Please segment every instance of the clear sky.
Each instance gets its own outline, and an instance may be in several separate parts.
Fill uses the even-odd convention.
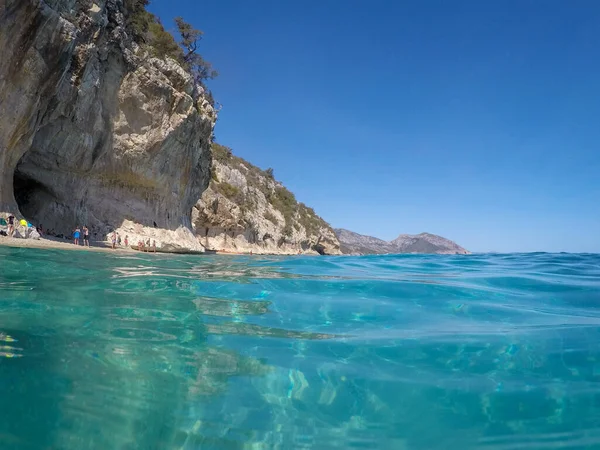
[[[528,0],[483,1],[315,0],[153,0],[150,7],[172,31],[171,19],[179,14],[206,33],[199,50],[220,72],[219,78],[209,83],[217,101],[224,105],[216,129],[217,140],[259,167],[273,167],[277,178],[332,225],[390,240],[402,233],[432,232],[448,238],[473,251],[600,251],[600,1]]]

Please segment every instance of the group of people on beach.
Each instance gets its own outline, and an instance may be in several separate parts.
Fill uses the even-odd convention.
[[[150,252],[151,251],[156,253],[156,241],[154,240],[151,241],[149,237],[145,243],[143,240],[138,241],[137,249],[140,251]],[[121,237],[117,231],[113,231],[111,238],[111,247],[113,250],[117,248],[117,246],[121,246],[122,242]],[[128,248],[129,246],[129,239],[128,235],[126,235],[123,242],[125,247]]]
[[[139,251],[156,253],[156,241],[154,240],[151,241],[149,237],[145,243],[143,240],[138,241],[138,249]]]
[[[87,225],[74,227],[72,234],[73,244],[79,246],[90,247],[90,231]],[[0,216],[0,225],[6,226],[6,231],[0,229],[0,234],[10,237],[14,237],[16,228],[19,223],[14,215],[9,213],[6,218]],[[155,240],[148,238],[145,242],[139,239],[137,246],[137,250],[147,252],[152,252],[156,253],[157,249]],[[115,230],[110,236],[111,247],[113,250],[122,245],[121,235]],[[35,228],[41,237],[44,235],[68,239],[68,237],[56,233],[52,230],[47,230],[45,234],[41,224]],[[125,248],[129,248],[129,237],[127,234],[124,239],[124,244]],[[27,223],[27,227],[33,227],[31,224]],[[23,219],[22,223],[26,223]]]
[[[0,217],[0,227],[6,227],[6,230],[2,229],[0,231],[0,235],[10,237],[15,237],[16,233],[18,238],[20,236],[17,232],[17,226],[22,226],[25,230],[26,236],[34,227],[41,237],[42,235],[42,230],[41,226],[35,227],[30,223],[23,219],[19,221],[12,213],[8,213],[7,217]]]
[[[83,238],[82,245],[88,247],[90,246],[89,241],[89,230],[86,224],[82,227],[76,227],[73,231],[73,236],[74,244],[76,245],[80,245],[80,239]]]
[[[73,230],[73,240],[75,245],[80,245],[81,240],[79,239],[83,238],[83,245],[89,247],[89,230],[87,226],[78,227]],[[120,235],[116,230],[110,235],[111,248],[115,250],[123,244],[125,248],[129,248],[129,236],[126,234],[123,241]],[[156,253],[156,240],[151,241],[149,237],[146,242],[140,240],[138,243],[138,250],[141,251],[152,252]]]

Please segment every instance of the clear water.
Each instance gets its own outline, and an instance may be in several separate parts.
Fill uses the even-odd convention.
[[[0,248],[0,447],[4,449],[333,449],[337,448],[444,449],[600,448],[600,256],[555,254],[445,256],[304,257],[191,257],[151,255],[116,256],[93,253]]]

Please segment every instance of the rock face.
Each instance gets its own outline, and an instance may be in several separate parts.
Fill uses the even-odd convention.
[[[326,254],[340,254],[339,243],[332,228],[310,208],[296,201],[294,195],[273,179],[272,175],[231,154],[231,149],[218,145],[213,145],[213,175],[209,186],[195,206],[192,213],[193,223],[196,233],[202,244],[211,249],[244,252],[279,254],[315,253]]]
[[[126,224],[137,224],[136,236],[158,236],[157,244],[170,243],[198,250],[202,248],[191,231],[190,211],[210,181],[210,140],[216,117],[215,112],[203,95],[193,96],[195,85],[191,76],[174,61],[153,58],[131,40],[125,25],[127,13],[122,0],[0,0],[0,112],[0,212],[10,212],[67,236],[75,226],[87,224],[94,238],[103,238],[109,232]]]
[[[390,254],[413,253],[444,254],[469,254],[470,252],[461,247],[452,241],[442,237],[428,233],[423,233],[416,235],[410,235],[402,234],[397,238],[389,242],[369,236],[362,235],[343,229],[334,229],[340,243],[343,254]]]

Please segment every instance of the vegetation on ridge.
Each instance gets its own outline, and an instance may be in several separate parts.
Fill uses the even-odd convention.
[[[304,227],[308,235],[319,235],[321,228],[331,228],[328,224],[316,214],[314,210],[302,203],[297,201],[293,193],[274,180],[273,169],[263,170],[253,165],[242,158],[235,156],[230,148],[213,142],[212,147],[213,159],[220,163],[233,169],[239,170],[245,177],[248,186],[262,193],[270,204],[281,213],[285,221],[283,235],[287,237],[291,236],[293,228],[299,231],[298,225]],[[211,180],[211,185],[216,192],[220,193],[248,211],[252,211],[255,206],[249,192],[244,192],[228,183],[219,180],[214,171]],[[264,217],[275,224],[280,223],[273,214],[268,212]]]
[[[127,26],[134,39],[139,45],[146,46],[150,53],[157,57],[162,58],[168,57],[174,59],[191,73],[195,81],[205,89],[209,101],[214,105],[211,92],[206,87],[204,81],[215,78],[219,74],[212,67],[211,63],[205,60],[197,51],[198,43],[202,38],[204,32],[194,28],[181,17],[174,19],[181,40],[177,42],[174,36],[164,28],[159,18],[145,9],[151,0],[125,0],[125,4],[128,13],[127,20]]]

